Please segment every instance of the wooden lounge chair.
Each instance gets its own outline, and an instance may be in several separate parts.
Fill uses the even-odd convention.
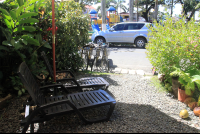
[[[26,101],[23,105],[27,105],[36,106],[34,110],[19,123],[23,126],[24,126],[22,133],[26,132],[30,124],[37,123],[42,123],[42,122],[51,120],[54,116],[59,115],[65,114],[72,111],[76,112],[80,118],[81,119],[86,123],[92,123],[104,121],[108,121],[113,112],[116,103],[115,99],[110,96],[105,90],[100,90],[102,89],[96,90],[63,95],[49,97],[45,97],[38,84],[34,78],[31,72],[27,66],[25,62],[22,62],[19,67],[18,72],[19,77],[20,77],[22,82],[30,95],[31,96],[27,103]],[[103,117],[99,119],[94,119],[90,120],[86,119],[80,111],[81,110],[89,109],[97,107],[102,108],[99,106],[104,106],[106,105],[110,105],[109,110],[106,117]],[[56,84],[48,86],[53,87],[61,86],[60,84]]]
[[[94,88],[92,89],[98,88],[96,89],[100,88],[105,90],[109,87],[109,83],[104,79],[101,77],[86,77],[76,80],[75,75],[69,70],[63,70],[61,71],[56,71],[56,74],[61,73],[69,73],[71,76],[71,78],[68,78],[56,79],[57,82],[59,82],[63,83],[66,88],[76,88],[78,87],[79,89],[86,88]],[[40,53],[42,54],[41,55],[44,61],[46,66],[49,73],[49,75],[46,79],[47,82],[50,76],[52,81],[53,79],[53,71],[51,67],[44,51]]]

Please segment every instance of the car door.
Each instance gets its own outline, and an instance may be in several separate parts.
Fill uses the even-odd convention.
[[[106,41],[109,42],[123,42],[123,34],[124,24],[118,24],[112,27],[113,29],[113,31],[109,30],[109,31],[105,33]]]
[[[134,39],[138,33],[139,36],[141,27],[142,26],[138,23],[129,23],[125,25],[123,35],[124,35],[123,38],[123,42],[132,43],[134,43]]]

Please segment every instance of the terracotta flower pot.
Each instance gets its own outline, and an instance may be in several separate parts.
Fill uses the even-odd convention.
[[[178,100],[182,102],[184,102],[187,97],[189,97],[189,96],[185,94],[185,90],[183,90],[180,88],[178,88]]]

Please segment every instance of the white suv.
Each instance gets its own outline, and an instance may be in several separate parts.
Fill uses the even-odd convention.
[[[123,22],[115,25],[108,30],[95,32],[92,36],[91,39],[93,42],[98,44],[99,43],[133,43],[137,46],[135,47],[144,48],[145,48],[145,43],[147,43],[149,39],[148,38],[148,27],[153,25],[151,23],[143,22]]]

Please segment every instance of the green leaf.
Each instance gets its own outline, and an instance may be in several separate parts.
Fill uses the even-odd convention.
[[[16,13],[15,12],[11,10],[10,13],[11,16],[13,20],[16,20]]]
[[[47,41],[44,45],[44,47],[51,49],[52,49],[52,48]]]
[[[27,35],[23,35],[21,38],[25,40],[28,40],[29,36]]]
[[[186,95],[191,95],[191,90],[190,89],[186,89],[185,87],[185,91]]]
[[[7,41],[3,41],[2,44],[8,46],[13,46]]]
[[[32,5],[26,8],[25,11],[32,11],[34,8],[34,4],[32,4]]]
[[[24,18],[32,17],[33,16],[37,16],[39,14],[34,12],[30,12],[28,13],[24,13],[23,15],[19,16],[18,20],[20,20]]]
[[[23,0],[17,0],[17,1],[20,7],[21,6],[23,5]]]
[[[11,45],[14,46],[15,42],[15,40],[13,38],[11,41]]]
[[[19,6],[13,2],[12,3],[11,1],[9,6],[13,9],[17,8]]]
[[[16,17],[18,20],[18,16],[19,18],[22,11],[22,9],[25,7],[21,6],[17,9],[16,13]]]
[[[22,87],[22,92],[25,93],[25,89],[23,88]]]
[[[40,21],[37,19],[33,18],[29,18],[24,20],[19,21],[19,24],[28,23],[38,23]]]
[[[14,46],[16,50],[17,50],[23,47],[23,45],[18,41],[19,42],[15,43],[15,46]]]
[[[9,49],[8,48],[4,46],[0,46],[0,50],[4,50],[9,51]]]
[[[18,96],[21,96],[22,95],[22,91],[20,89],[18,92]]]
[[[28,42],[26,40],[22,39],[22,41],[26,46]]]
[[[28,5],[29,3],[29,5],[33,3],[35,3],[39,0],[32,0],[30,1],[29,1]]]
[[[28,43],[32,44],[36,46],[40,46],[40,44],[37,40],[32,38],[28,38],[27,42],[28,40]]]
[[[8,11],[2,8],[0,8],[0,11],[5,15],[9,16],[11,15],[7,12]]]
[[[11,24],[8,20],[4,18],[4,21],[8,28],[11,29]]]
[[[14,23],[12,19],[11,22],[10,21],[12,28],[14,28]]]
[[[20,26],[16,28],[15,28],[13,32],[17,32],[26,31],[32,32],[36,30],[36,28],[32,26]]]
[[[17,87],[14,87],[15,90],[21,90]]]
[[[192,81],[195,81],[200,80],[200,75],[196,75],[192,76]]]
[[[6,15],[2,15],[5,16],[3,17],[10,21],[12,19],[11,16]]]

